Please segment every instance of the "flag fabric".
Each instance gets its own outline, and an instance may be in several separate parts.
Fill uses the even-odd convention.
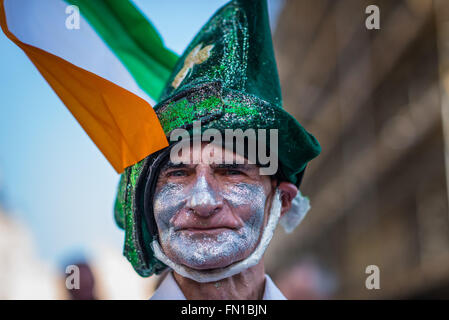
[[[150,154],[167,146],[168,144],[165,134],[151,105],[157,100],[177,60],[177,56],[165,47],[155,28],[150,23],[129,0],[0,0],[0,22],[3,32],[17,45],[22,49],[114,168],[119,174],[127,167],[136,163]]]

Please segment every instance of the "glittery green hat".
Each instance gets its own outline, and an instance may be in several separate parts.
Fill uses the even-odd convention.
[[[172,130],[179,128],[191,129],[194,121],[201,121],[202,130],[213,128],[223,131],[225,129],[278,129],[278,154],[281,174],[287,180],[299,184],[299,178],[309,161],[320,153],[320,146],[316,139],[310,134],[290,115],[282,107],[281,91],[274,54],[267,10],[266,0],[234,0],[218,10],[194,38],[176,65],[155,109],[165,133],[169,137]],[[155,159],[153,155],[126,169],[121,179],[115,209],[115,217],[119,226],[125,229],[125,255],[139,274],[145,276],[160,272],[165,266],[155,258],[149,244],[153,240],[142,214],[142,177],[147,175],[148,168]]]

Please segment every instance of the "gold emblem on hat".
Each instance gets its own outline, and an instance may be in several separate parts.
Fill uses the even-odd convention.
[[[184,62],[184,66],[178,73],[172,83],[172,86],[176,89],[180,85],[187,75],[191,69],[193,69],[194,65],[200,64],[206,61],[210,57],[210,53],[214,46],[215,45],[208,45],[202,48],[202,44],[199,44],[189,53]]]

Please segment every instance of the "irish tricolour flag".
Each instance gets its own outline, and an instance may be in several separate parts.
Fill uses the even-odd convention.
[[[163,45],[162,40],[152,25],[129,0],[0,0],[0,22],[3,32],[23,50],[114,168],[119,173],[129,166],[136,163],[150,154],[168,145],[167,140],[152,106],[159,96],[177,60],[177,56]]]

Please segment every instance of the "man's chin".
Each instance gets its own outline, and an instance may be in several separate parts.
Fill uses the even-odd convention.
[[[179,265],[182,265],[191,269],[204,271],[209,270],[225,268],[229,266],[246,258],[247,254],[244,254],[247,252],[238,252],[240,253],[229,254],[231,255],[209,256],[196,256],[196,258],[186,257],[186,255],[178,254],[170,254],[169,257],[172,261]]]
[[[176,241],[167,245],[164,249],[169,259],[179,265],[182,265],[191,269],[204,271],[209,270],[226,268],[231,265],[243,260],[248,257],[255,248],[256,244],[242,246],[242,240],[236,239],[228,240],[225,244],[216,241],[216,236],[208,235],[203,235],[198,238],[182,233],[182,237],[177,237]],[[235,231],[225,233],[235,238]]]
[[[191,269],[202,271],[213,270],[225,268],[230,266],[243,260],[249,256],[251,250],[246,250],[238,253],[234,253],[233,255],[225,256],[213,257],[203,258],[196,260],[188,259],[182,259],[177,263],[187,267]]]

